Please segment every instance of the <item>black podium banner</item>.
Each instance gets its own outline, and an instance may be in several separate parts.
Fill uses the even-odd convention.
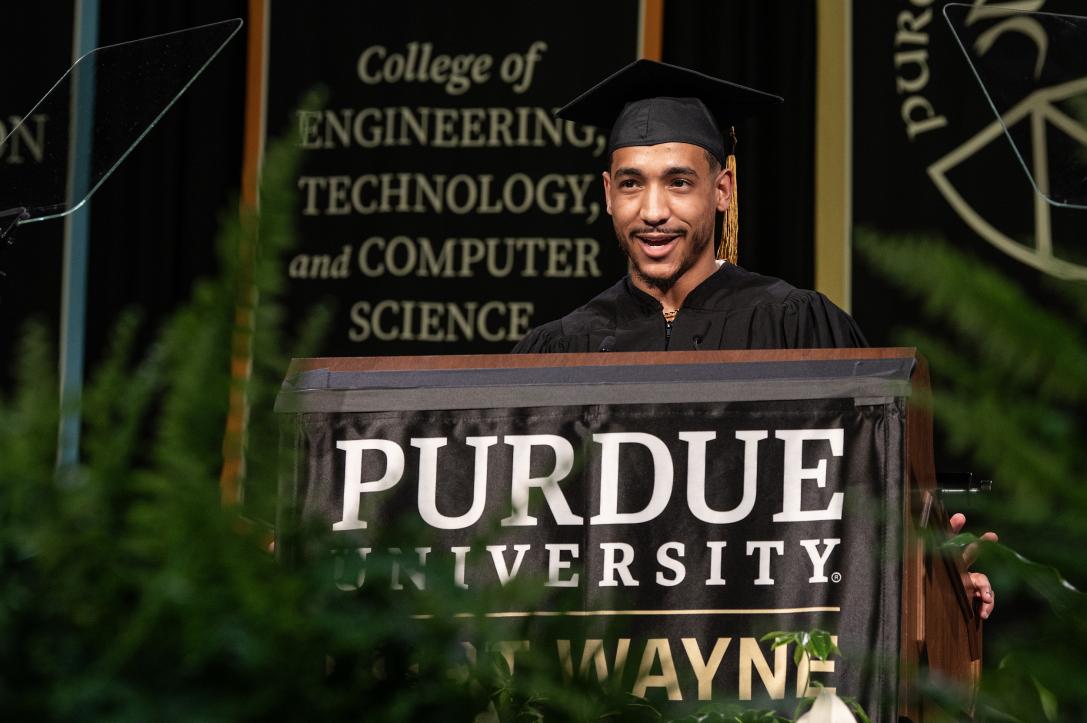
[[[491,610],[493,619],[576,615],[586,621],[585,639],[517,642],[551,651],[585,675],[618,674],[633,695],[672,701],[771,699],[790,712],[812,679],[860,699],[876,721],[893,711],[899,630],[905,410],[912,359],[897,359],[352,373],[314,370],[289,379],[278,401],[278,411],[292,414],[296,463],[285,496],[295,511],[333,530],[345,562],[338,584],[347,591],[365,586],[365,560],[394,519],[416,522],[419,538],[396,541],[404,566],[392,582],[410,608],[414,593],[440,575],[461,588],[480,590],[518,580],[538,588],[531,608]],[[826,629],[836,636],[844,657],[831,663],[795,664],[790,649],[773,650],[757,638],[769,631]]]

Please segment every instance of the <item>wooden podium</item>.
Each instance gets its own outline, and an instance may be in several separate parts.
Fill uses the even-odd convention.
[[[898,662],[883,671],[839,669],[838,693],[860,697],[873,720],[934,720],[918,690],[919,669],[975,691],[980,672],[981,628],[969,575],[957,554],[933,552],[928,540],[946,538],[949,523],[936,491],[927,367],[913,349],[890,349],[295,359],[275,407],[291,421],[288,447],[294,456],[280,493],[287,513],[322,519],[361,550],[386,504],[415,509],[455,545],[466,545],[460,534],[479,521],[502,517],[501,541],[523,543],[526,561],[550,539],[564,538],[570,558],[548,564],[552,588],[580,584],[575,612],[566,598],[540,602],[546,610],[504,611],[494,615],[610,615],[705,644],[749,625],[755,630],[798,628],[816,621],[840,626],[843,652],[874,651]],[[792,693],[786,675],[768,664],[761,681],[772,699]],[[489,569],[465,574],[461,557],[460,587],[485,584]],[[484,498],[478,473],[472,482],[472,459],[490,475]],[[668,686],[668,700],[694,700],[696,693]],[[807,669],[797,673],[796,696],[806,690]],[[722,663],[722,678],[748,661]],[[658,565],[643,561],[657,542]],[[570,449],[575,463],[562,467]]]

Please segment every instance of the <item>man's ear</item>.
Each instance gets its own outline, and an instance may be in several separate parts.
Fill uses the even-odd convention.
[[[610,174],[607,170],[602,173],[605,197],[607,215],[612,215],[611,196],[611,183]]]
[[[726,167],[721,169],[715,180],[716,208],[718,212],[724,212],[728,209],[734,190],[734,176],[732,171]]]

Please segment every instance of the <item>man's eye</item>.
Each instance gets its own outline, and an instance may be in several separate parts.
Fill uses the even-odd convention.
[[[672,185],[676,187],[686,187],[691,185],[691,183],[688,179],[678,178],[672,180]]]
[[[633,188],[637,185],[635,179],[626,179],[620,182],[620,188]]]

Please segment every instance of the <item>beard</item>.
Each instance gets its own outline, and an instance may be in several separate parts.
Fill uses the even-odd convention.
[[[679,229],[641,227],[633,230],[626,236],[615,230],[621,248],[628,258],[631,268],[631,273],[647,285],[663,293],[668,292],[699,260],[711,242],[713,231],[712,219],[709,225],[690,229],[689,234]],[[682,256],[672,272],[664,275],[654,275],[642,268],[631,249],[633,245],[639,243],[635,238],[638,234],[651,232],[677,233],[688,238],[690,242],[682,249]]]

